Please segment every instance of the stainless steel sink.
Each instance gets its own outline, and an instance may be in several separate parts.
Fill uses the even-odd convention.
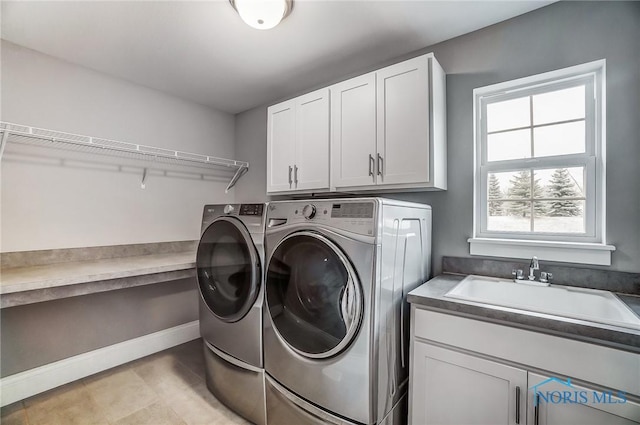
[[[605,291],[563,286],[552,286],[544,287],[528,285],[524,283],[516,283],[512,280],[470,275],[445,294],[445,297],[535,312],[543,313],[640,330],[640,318],[631,309],[612,293]]]

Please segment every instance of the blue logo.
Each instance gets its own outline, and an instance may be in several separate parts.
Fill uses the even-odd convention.
[[[551,377],[529,388],[535,393],[534,401],[534,405],[544,402],[554,404],[621,404],[626,403],[626,392],[618,391],[615,393],[611,391],[591,391],[579,389],[573,386],[570,378],[563,380],[555,377]],[[545,386],[554,382],[562,386],[562,390],[545,390]]]

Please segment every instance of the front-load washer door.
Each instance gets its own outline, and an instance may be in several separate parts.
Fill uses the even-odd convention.
[[[313,232],[305,231],[294,233],[283,239],[275,249],[269,261],[266,282],[266,302],[274,330],[287,346],[302,356],[313,358],[325,358],[336,355],[347,347],[356,336],[362,315],[363,305],[363,297],[359,281],[349,261],[337,246],[326,237]]]
[[[247,314],[256,300],[259,288],[261,276],[259,257],[250,235],[245,226],[237,219],[230,217],[220,217],[210,224],[202,235],[198,248],[196,257],[197,279],[202,298],[209,310],[219,319],[226,322],[236,322]]]

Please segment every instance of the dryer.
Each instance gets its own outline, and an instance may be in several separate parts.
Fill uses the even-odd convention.
[[[265,424],[265,407],[262,331],[264,287],[263,282],[265,211],[265,203],[255,204],[234,204],[206,205],[204,209],[201,236],[196,255],[197,280],[200,294],[199,312],[200,332],[204,342],[204,354],[207,388],[222,402],[235,412],[256,424]]]
[[[408,376],[408,353],[409,309],[405,300],[406,294],[429,278],[431,250],[431,211],[430,206],[378,198],[271,202],[268,207],[265,237],[266,268],[264,342],[267,420],[270,425],[289,424],[397,424],[406,422]]]

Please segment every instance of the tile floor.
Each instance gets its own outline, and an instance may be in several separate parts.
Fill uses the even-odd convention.
[[[3,408],[0,420],[1,425],[136,425],[140,424],[159,425],[247,425],[247,422],[222,405],[206,388],[202,347],[202,340],[198,339],[63,386]]]

